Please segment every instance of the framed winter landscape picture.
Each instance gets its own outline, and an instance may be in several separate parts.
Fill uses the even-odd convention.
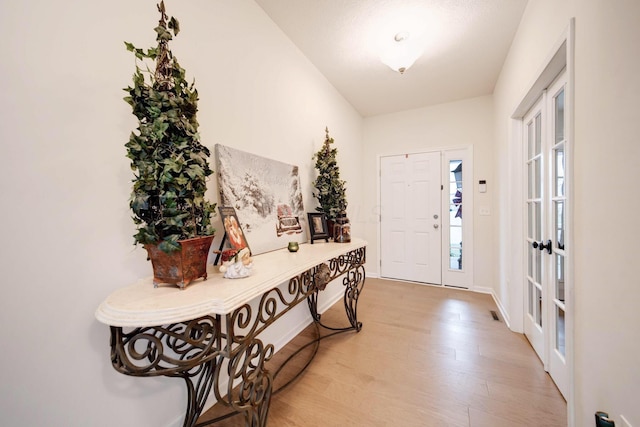
[[[306,242],[306,223],[298,167],[245,152],[216,143],[215,152],[221,205],[234,208],[242,229],[254,255],[286,247],[289,241]]]

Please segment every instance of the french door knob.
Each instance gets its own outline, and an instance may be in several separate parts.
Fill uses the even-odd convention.
[[[546,244],[542,241],[538,243],[534,241],[531,246],[535,249],[536,248],[542,251],[546,249],[549,254],[553,253],[552,252],[552,242],[551,240],[547,240]]]
[[[433,225],[434,229],[438,229],[439,227],[439,225],[437,224],[435,224]]]

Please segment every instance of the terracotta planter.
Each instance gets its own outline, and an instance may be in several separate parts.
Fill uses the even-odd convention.
[[[168,254],[159,249],[157,245],[148,244],[144,246],[152,263],[154,275],[153,282],[155,288],[160,284],[174,284],[183,289],[193,281],[201,277],[206,280],[207,276],[206,266],[209,250],[214,236],[204,236],[178,241],[181,245],[182,249]]]

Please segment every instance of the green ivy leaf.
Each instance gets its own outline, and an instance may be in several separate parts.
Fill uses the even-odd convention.
[[[179,22],[173,17],[171,17],[169,22],[168,23],[168,28],[173,29],[175,35],[177,36],[180,30]]]
[[[154,60],[157,58],[158,54],[158,49],[156,48],[149,48],[147,51],[147,55],[150,59]]]
[[[175,179],[175,180],[177,184],[183,186],[188,184],[190,180],[186,177],[182,176],[180,176]]]
[[[148,200],[150,196],[148,194],[138,193],[134,193],[131,200],[130,204],[135,213],[144,209],[148,209]]]
[[[177,241],[179,237],[178,235],[172,235],[164,238],[163,240],[158,246],[159,249],[167,253],[173,252],[181,249],[181,246]]]
[[[201,167],[198,165],[191,165],[186,169],[186,173],[193,179],[204,177],[203,171]]]

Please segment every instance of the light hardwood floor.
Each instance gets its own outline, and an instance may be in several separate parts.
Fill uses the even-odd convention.
[[[525,338],[508,330],[502,319],[495,321],[490,314],[490,310],[498,311],[490,296],[460,290],[369,278],[359,301],[358,316],[363,323],[363,331],[343,334],[323,340],[315,359],[299,379],[273,396],[267,424],[271,427],[347,427],[382,427],[446,426],[461,427],[566,426],[566,404]],[[343,302],[338,302],[321,317],[326,324],[345,324]],[[312,331],[308,328],[275,356],[272,364],[278,363],[310,335]],[[237,415],[216,426],[242,426],[244,421]],[[200,421],[211,418],[222,410],[216,405],[201,417]],[[285,371],[277,377],[276,388],[287,379]],[[287,366],[303,363],[300,356]]]

